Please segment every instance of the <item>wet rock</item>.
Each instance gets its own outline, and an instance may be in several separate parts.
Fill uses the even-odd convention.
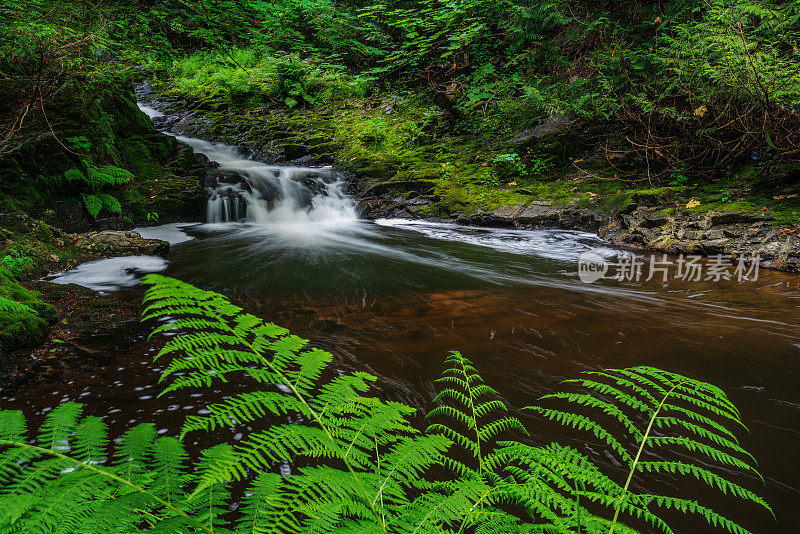
[[[90,252],[101,252],[105,254],[122,255],[156,255],[165,256],[169,250],[169,242],[155,239],[143,239],[138,232],[105,230],[98,232],[91,232],[77,235],[73,244],[77,248]]]
[[[773,220],[773,218],[766,214],[762,214],[741,212],[709,212],[705,221],[711,226],[734,223],[752,223]]]
[[[573,206],[555,206],[545,202],[533,202],[527,205],[503,206],[491,211],[480,211],[463,215],[457,221],[466,224],[527,229],[540,229],[553,228],[572,229],[588,231],[597,231],[603,222],[603,218],[599,215],[590,210]]]
[[[308,151],[304,145],[300,144],[291,143],[287,143],[280,146],[280,150],[284,156],[288,160],[295,160],[303,156],[307,155]]]
[[[314,195],[320,195],[325,196],[329,193],[325,184],[325,183],[317,179],[311,178],[307,178],[299,182]]]
[[[559,114],[553,114],[544,119],[537,126],[525,130],[516,134],[511,142],[522,144],[547,136],[562,133],[570,126],[571,122],[567,117]]]
[[[415,191],[424,194],[431,193],[436,185],[436,182],[423,180],[408,180],[406,181],[399,181],[381,182],[368,186],[363,192],[363,196],[372,196],[383,195],[393,191],[404,191],[402,192]]]
[[[724,239],[726,237],[724,229],[720,228],[713,228],[713,229],[706,231],[703,236],[705,239],[716,240]]]
[[[732,240],[727,238],[720,238],[716,239],[704,240],[699,244],[705,254],[708,255],[724,254],[728,249],[732,242]]]
[[[264,146],[257,148],[247,145],[237,145],[237,151],[240,157],[257,161],[270,165],[278,163],[285,160],[284,154],[281,151],[272,149],[266,146]]]
[[[630,215],[618,217],[601,229],[600,234],[611,241],[628,246],[632,245],[654,250],[675,253],[753,257],[758,255],[773,268],[790,271],[800,271],[800,238],[794,235],[784,235],[779,230],[768,225],[771,218],[769,215],[740,212],[680,213],[667,217],[664,224],[655,225],[666,209],[639,207]],[[611,231],[611,226],[618,226],[621,230]]]
[[[556,224],[560,218],[560,209],[548,203],[540,202],[536,202],[528,205],[515,214],[518,223],[526,226],[537,227],[547,226]]]
[[[280,188],[275,184],[277,183],[267,180],[254,180],[247,183],[249,189],[258,193],[259,197],[267,201],[268,205],[271,206],[274,201],[281,198],[282,192]]]
[[[301,166],[313,165],[316,161],[317,157],[310,155],[306,155],[290,161],[291,164]]]
[[[195,151],[194,155],[195,161],[200,165],[208,169],[216,169],[220,167],[219,163],[212,161],[204,154]]]
[[[242,184],[247,183],[245,177],[238,173],[230,171],[224,172],[216,172],[212,175],[217,179],[217,183],[230,184]]]
[[[658,212],[653,214],[651,213],[646,215],[638,221],[638,226],[645,228],[655,228],[663,226],[670,222],[670,217],[662,213]]]

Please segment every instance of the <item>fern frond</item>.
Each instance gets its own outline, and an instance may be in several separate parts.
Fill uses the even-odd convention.
[[[180,439],[159,436],[152,424],[139,424],[112,444],[102,419],[81,416],[81,406],[67,402],[46,415],[35,442],[30,441],[22,413],[0,410],[0,533],[35,532],[124,532],[228,534],[232,532],[267,533],[442,533],[631,534],[635,531],[619,521],[623,515],[654,531],[674,532],[659,514],[669,509],[692,515],[734,534],[747,534],[745,528],[690,499],[632,491],[630,482],[635,473],[690,477],[717,491],[770,509],[757,494],[715,472],[714,466],[755,473],[754,461],[727,425],[743,425],[738,411],[719,389],[687,377],[648,367],[597,372],[567,383],[578,390],[547,395],[541,402],[569,404],[575,413],[546,406],[531,408],[545,418],[594,434],[631,469],[623,485],[575,449],[555,444],[536,446],[511,439],[528,432],[468,359],[456,351],[448,355],[427,432],[421,434],[411,422],[416,410],[401,403],[386,401],[370,393],[376,377],[362,372],[344,374],[331,369],[332,355],[284,329],[245,312],[222,296],[163,276],[149,275],[143,317],[161,321],[154,333],[171,334],[156,358],[168,359],[161,378],[167,392],[225,381],[254,384],[256,390],[239,392],[209,406],[206,414],[187,417]],[[204,451],[191,465],[181,440],[190,432],[210,432],[223,427],[236,428],[242,438]],[[240,510],[230,515],[230,488],[241,481],[248,485]],[[666,452],[678,448],[680,460],[647,457],[652,447]],[[714,462],[694,462],[693,455]]]
[[[663,527],[640,503],[666,506],[681,502],[685,511],[702,515],[713,525],[719,525],[731,532],[744,531],[741,527],[692,501],[672,501],[670,497],[659,495],[644,496],[630,492],[630,483],[635,472],[666,473],[693,477],[726,494],[731,494],[769,509],[765,502],[753,492],[734,483],[700,463],[701,459],[714,462],[718,467],[733,468],[761,476],[754,467],[752,456],[743,449],[726,423],[733,423],[744,428],[738,410],[719,388],[685,376],[646,366],[625,369],[616,369],[590,373],[591,379],[570,380],[566,382],[589,392],[565,392],[546,396],[541,400],[567,403],[598,414],[601,418],[543,407],[530,407],[546,418],[580,430],[587,430],[607,442],[629,468],[628,479],[619,492],[606,484],[585,495],[590,500],[613,506],[612,533],[621,513],[647,518],[654,526]],[[661,456],[664,450],[681,449],[690,455],[690,461],[661,460],[652,462],[642,457],[645,451],[657,447]],[[607,427],[609,420],[625,429],[630,439],[638,443],[637,451],[629,451],[614,435],[613,427]],[[589,480],[581,480],[588,487],[592,486]]]
[[[6,313],[10,313],[19,314],[25,313],[33,315],[37,315],[37,313],[34,309],[27,305],[4,297],[0,297],[0,312]]]
[[[569,426],[578,430],[587,430],[593,433],[597,438],[602,440],[608,445],[626,462],[632,462],[633,458],[623,445],[615,438],[613,433],[609,431],[603,426],[592,419],[583,415],[545,408],[537,406],[530,406],[525,408],[539,413],[544,417],[557,422],[565,426]]]
[[[211,531],[184,511],[187,495],[170,482],[183,467],[172,465],[184,459],[169,453],[169,447],[149,446],[148,425],[141,425],[126,435],[116,452],[109,451],[105,427],[97,417],[78,418],[81,411],[80,405],[65,403],[48,415],[40,428],[38,445],[33,445],[21,431],[24,425],[17,414],[0,411],[0,427],[5,429],[0,445],[0,496],[4,505],[0,512],[0,532],[14,532],[21,528],[28,532],[125,532],[139,529],[143,521],[149,525],[148,531],[168,530],[167,524],[181,524],[186,532]],[[106,457],[118,458],[113,466],[106,465]],[[167,494],[169,499],[162,499],[161,494]]]
[[[513,430],[526,434],[526,430],[516,417],[497,417],[496,413],[508,412],[506,405],[499,399],[497,391],[485,384],[482,378],[471,362],[458,351],[451,351],[445,361],[446,368],[436,383],[445,385],[435,397],[434,402],[450,401],[452,404],[441,404],[428,413],[427,419],[443,419],[448,422],[431,424],[427,429],[427,433],[436,433],[446,436],[466,451],[477,462],[477,469],[471,468],[464,463],[450,458],[443,463],[460,476],[465,476],[472,471],[479,476],[485,471],[486,456],[491,454],[494,440],[500,433]],[[455,426],[463,427],[456,430]]]

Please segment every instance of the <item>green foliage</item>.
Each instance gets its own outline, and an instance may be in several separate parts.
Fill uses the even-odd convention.
[[[129,171],[112,165],[107,165],[100,167],[89,164],[86,171],[87,182],[94,192],[95,191],[107,186],[118,186],[132,180],[133,176]]]
[[[227,0],[93,3],[34,0],[19,10],[17,1],[5,0],[0,5],[5,22],[0,44],[2,72],[30,76],[45,69],[45,85],[66,72],[92,78],[127,78],[130,67],[144,65],[181,95],[206,108],[279,106],[290,110],[343,104],[349,97],[410,89],[422,94],[458,119],[458,132],[489,137],[520,131],[553,113],[611,126],[591,141],[601,147],[607,139],[625,141],[643,163],[665,179],[676,163],[710,174],[745,162],[753,152],[769,161],[794,155],[800,147],[800,122],[794,109],[800,104],[800,78],[795,67],[800,39],[800,9],[796,3],[777,0],[709,0],[705,2],[599,2],[584,0],[427,0],[366,2],[353,0]],[[95,149],[100,151],[110,126],[105,117],[94,121]],[[66,139],[79,153],[90,150],[81,135]],[[534,175],[544,172],[532,161],[527,170]]]
[[[625,485],[613,503],[616,518],[621,511],[629,511],[633,508],[651,509],[655,507],[672,508],[704,517],[710,525],[720,525],[731,532],[742,532],[740,527],[693,500],[657,494],[633,494],[630,485],[635,473],[649,473],[670,476],[680,475],[693,477],[713,489],[756,503],[771,511],[768,505],[757,495],[706,467],[709,461],[724,469],[735,469],[761,477],[755,467],[755,460],[740,444],[728,425],[745,429],[738,410],[719,388],[692,378],[650,367],[639,367],[584,373],[589,377],[567,381],[583,391],[551,394],[542,398],[568,402],[574,411],[535,406],[528,408],[564,425],[589,432],[605,443],[630,470]],[[633,440],[635,448],[626,447],[615,431],[617,427],[624,428],[628,438]],[[586,495],[590,500],[610,504],[609,496]],[[609,421],[580,413],[587,409]],[[673,459],[668,456],[670,449],[677,456]],[[646,457],[653,449],[651,458]]]
[[[40,341],[46,331],[48,323],[55,319],[55,311],[52,305],[44,303],[37,292],[26,289],[17,282],[16,278],[27,272],[33,265],[32,259],[12,250],[0,263],[0,355],[3,355],[19,347]]]
[[[518,154],[514,153],[502,153],[494,156],[491,161],[492,165],[493,173],[497,175],[502,179],[514,179],[528,175],[528,169]]]
[[[314,61],[302,60],[295,54],[269,54],[250,49],[235,49],[225,54],[216,51],[194,54],[178,61],[172,74],[176,92],[190,97],[212,107],[236,105],[243,106],[273,103],[292,109],[314,104],[332,98],[334,94],[339,98],[351,95],[359,91],[349,80]]]
[[[128,182],[133,179],[133,175],[124,169],[112,165],[108,165],[100,167],[94,165],[89,162],[85,162],[85,170],[74,168],[70,169],[64,173],[64,177],[67,182],[71,182],[86,186],[89,190],[94,192],[106,187],[113,187],[121,185]]]
[[[210,531],[172,502],[183,504],[188,486],[197,478],[185,472],[185,453],[181,444],[172,437],[158,438],[152,424],[138,425],[126,433],[112,450],[108,449],[109,440],[105,424],[97,416],[81,417],[81,405],[66,402],[47,414],[34,442],[28,442],[26,424],[21,412],[9,410],[0,411],[0,443],[5,447],[0,456],[0,476],[4,483],[0,491],[5,505],[0,513],[0,524],[5,532],[10,525],[26,525],[29,532],[51,532],[59,528],[75,532],[131,532],[143,526],[150,531]]]
[[[72,149],[83,152],[87,152],[92,148],[93,144],[89,138],[85,136],[73,136],[65,139]]]
[[[93,219],[97,218],[100,212],[104,210],[108,213],[117,214],[121,213],[121,204],[114,196],[104,193],[100,193],[96,194],[87,194],[82,196],[86,210]]]
[[[208,407],[205,414],[188,417],[181,434],[234,427],[244,436],[234,444],[213,446],[191,465],[179,439],[157,436],[152,424],[137,425],[112,447],[101,419],[81,416],[80,406],[69,402],[48,413],[35,441],[30,441],[23,416],[17,411],[0,411],[0,531],[163,532],[430,532],[633,533],[619,518],[635,518],[658,531],[673,532],[654,510],[658,507],[699,515],[727,532],[746,533],[745,529],[692,500],[633,491],[628,482],[623,487],[577,450],[557,444],[534,446],[522,440],[528,433],[492,388],[485,384],[471,362],[456,351],[448,356],[428,429],[423,433],[412,424],[413,408],[368,394],[375,377],[362,372],[344,374],[331,369],[332,356],[282,328],[251,315],[218,294],[158,275],[148,275],[143,318],[162,321],[152,334],[172,333],[157,358],[170,358],[163,372],[164,392],[202,388],[230,380],[242,385],[240,392]],[[752,471],[751,457],[737,445],[729,425],[740,426],[739,414],[719,388],[657,369],[643,367],[595,373],[577,383],[594,394],[561,393],[545,397],[545,402],[564,400],[602,413],[598,419],[539,407],[544,416],[592,431],[635,470],[663,474],[688,473],[727,494],[766,506],[759,497],[711,470]],[[687,451],[679,461],[652,461],[629,453],[623,443],[600,421],[610,417],[645,445]],[[233,483],[247,481],[243,504],[234,515],[227,510]],[[627,410],[645,417],[643,421],[624,415]],[[278,468],[293,465],[291,475]]]
[[[0,260],[0,279],[17,278],[29,271],[35,264],[33,258],[16,249],[7,249],[4,256]]]
[[[9,313],[21,314],[25,313],[30,314],[35,314],[36,312],[29,306],[25,304],[11,300],[6,298],[0,297],[0,312]]]
[[[87,189],[92,193],[82,193],[82,200],[87,211],[92,218],[96,219],[102,210],[112,214],[120,214],[122,207],[118,199],[107,193],[99,191],[104,188],[115,187],[128,182],[133,179],[133,174],[124,169],[111,165],[99,167],[94,165],[87,161],[85,165],[85,172],[76,168],[70,169],[64,173],[65,180],[69,183],[77,183],[83,189]]]

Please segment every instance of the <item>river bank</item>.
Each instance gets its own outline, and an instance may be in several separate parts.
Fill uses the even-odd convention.
[[[393,167],[380,159],[368,161],[365,150],[379,143],[365,144],[364,132],[357,129],[343,136],[342,115],[349,115],[350,126],[375,120],[376,116],[390,117],[397,112],[385,103],[348,108],[315,116],[319,110],[300,110],[290,113],[272,110],[256,116],[252,110],[238,117],[234,109],[208,110],[144,83],[137,88],[136,97],[144,103],[148,116],[131,106],[131,94],[118,96],[127,104],[115,108],[120,121],[136,129],[117,135],[120,147],[143,135],[150,144],[171,147],[166,155],[149,154],[150,174],[137,176],[123,191],[122,211],[91,220],[82,210],[80,195],[52,204],[45,197],[0,216],[7,261],[23,266],[13,279],[6,275],[4,285],[18,290],[5,290],[35,308],[6,316],[4,355],[45,340],[49,325],[71,320],[64,315],[70,304],[59,291],[49,290],[49,284],[24,282],[88,261],[122,255],[167,255],[169,243],[144,239],[128,230],[136,225],[180,220],[196,221],[204,216],[209,178],[215,171],[208,159],[168,134],[189,135],[235,144],[243,157],[272,164],[303,165],[331,165],[346,178],[349,193],[358,200],[357,208],[363,218],[402,218],[514,229],[569,229],[595,233],[614,246],[679,254],[760,258],[760,267],[791,272],[800,271],[800,238],[795,227],[789,225],[792,209],[753,208],[758,204],[743,202],[713,204],[695,199],[687,186],[631,187],[610,191],[622,182],[604,183],[583,180],[573,173],[558,177],[551,174],[533,179],[522,174],[523,166],[508,168],[495,162],[472,165],[496,180],[486,184],[459,175],[466,167],[457,163],[427,161],[414,157]],[[564,137],[563,124],[549,119],[525,134],[540,144]],[[30,162],[19,161],[19,151],[11,151],[15,166],[26,169]],[[44,214],[41,220],[26,214],[33,208]],[[19,194],[6,198],[20,203],[29,197]],[[51,346],[61,334],[52,331],[47,338]],[[456,149],[448,144],[444,157],[450,158]],[[460,157],[477,161],[482,156],[469,153]],[[606,188],[604,194],[587,191],[601,185]],[[7,356],[8,362],[20,361],[21,357]],[[599,164],[589,158],[581,166]],[[263,120],[258,128],[253,127],[258,116]],[[503,174],[505,185],[495,179]],[[431,164],[439,167],[432,175]]]
[[[781,461],[795,444],[784,422],[796,416],[796,277],[773,271],[756,280],[691,281],[603,280],[593,285],[581,283],[575,271],[575,258],[587,251],[612,259],[617,253],[593,235],[559,230],[507,231],[486,226],[594,225],[598,221],[561,205],[554,216],[543,201],[516,212],[500,206],[470,222],[485,226],[431,224],[395,219],[363,220],[356,215],[355,198],[360,198],[362,213],[378,218],[382,204],[391,210],[405,209],[422,196],[389,190],[373,197],[377,211],[367,214],[370,200],[357,174],[348,175],[352,194],[333,197],[331,176],[295,166],[292,170],[243,158],[249,147],[214,146],[199,139],[184,139],[207,155],[212,171],[203,180],[216,194],[233,185],[246,194],[253,224],[240,224],[233,210],[219,223],[183,229],[193,238],[171,248],[168,261],[155,266],[156,271],[231,296],[233,302],[337,354],[337,369],[369,370],[381,378],[382,394],[420,407],[429,405],[443,355],[455,347],[472,355],[487,372],[489,382],[504,385],[515,407],[556,389],[560,380],[586,369],[654,363],[698,376],[707,376],[733,394],[750,422],[760,416],[750,441],[764,459],[770,502],[775,502],[783,525],[797,523],[791,503],[797,494],[794,472]],[[35,421],[57,405],[77,400],[115,429],[159,416],[158,433],[177,436],[185,418],[204,408],[190,396],[157,396],[163,361],[153,359],[162,340],[147,341],[149,326],[138,323],[140,288],[104,295],[76,286],[39,283],[29,286],[53,305],[58,321],[50,330],[48,340],[32,352],[21,350],[14,354],[23,364],[0,395],[4,407],[32,410]],[[163,230],[146,228],[138,236],[130,231],[92,233],[144,244],[120,248],[118,254],[160,244],[140,236],[164,236]],[[201,400],[212,403],[241,387],[230,382],[230,389],[210,390]],[[270,195],[273,187],[293,186],[290,204]],[[763,526],[763,514],[736,508],[746,521]],[[77,233],[54,236],[77,244]],[[113,255],[112,249],[89,250],[100,256]],[[737,223],[708,216],[713,225]],[[138,277],[123,266],[123,273],[134,282]],[[402,210],[385,215],[408,216]]]
[[[405,151],[405,162],[392,147],[382,147],[397,122],[410,122],[388,99],[347,105],[342,109],[281,111],[273,109],[207,109],[193,101],[177,98],[169,90],[155,91],[147,84],[140,87],[139,96],[164,114],[156,119],[157,127],[182,135],[190,135],[236,145],[245,156],[264,162],[297,165],[332,165],[346,175],[363,218],[410,218],[484,226],[524,229],[559,228],[597,233],[610,244],[622,247],[671,253],[744,258],[749,262],[758,257],[762,267],[789,272],[800,272],[800,209],[796,185],[787,185],[784,194],[770,199],[742,187],[752,169],[745,168],[709,187],[695,188],[686,185],[644,186],[641,177],[646,171],[635,162],[628,162],[623,178],[616,173],[619,169],[606,158],[572,149],[574,158],[568,168],[550,169],[534,177],[522,161],[500,162],[488,158],[486,151],[518,150],[522,146],[540,152],[547,147],[562,147],[573,125],[552,117],[491,147],[466,145],[459,155],[453,139],[433,141],[428,151],[437,154],[427,160]],[[387,129],[373,140],[365,129],[378,120]],[[799,170],[786,165],[773,171],[790,177]]]
[[[190,148],[157,131],[136,105],[131,86],[124,83],[106,83],[68,77],[49,88],[54,95],[7,136],[0,148],[0,334],[0,371],[17,358],[10,355],[19,349],[39,344],[59,318],[59,299],[39,293],[40,285],[36,281],[46,274],[97,259],[125,255],[165,255],[168,251],[168,243],[142,239],[140,235],[129,231],[136,226],[182,220],[198,220],[203,217],[206,197],[203,185],[207,162],[197,159]],[[3,89],[5,95],[22,86],[6,79]]]

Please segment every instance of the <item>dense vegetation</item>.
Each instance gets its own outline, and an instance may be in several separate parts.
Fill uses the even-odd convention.
[[[797,233],[800,187],[800,3],[788,0],[406,0],[163,0],[0,0],[0,355],[38,340],[55,317],[54,309],[20,283],[46,264],[76,259],[62,232],[197,217],[203,171],[188,148],[159,133],[136,106],[133,85],[148,80],[161,101],[181,112],[198,111],[207,137],[280,149],[293,157],[314,154],[405,194],[413,187],[436,195],[429,217],[542,200],[612,211],[646,189],[651,198],[669,197],[682,210],[774,211],[775,223]],[[676,516],[690,515],[732,533],[748,531],[694,500],[647,488],[641,475],[694,478],[702,487],[770,510],[760,497],[733,480],[757,474],[752,457],[737,442],[740,414],[719,388],[648,366],[592,373],[529,408],[543,419],[590,433],[624,469],[627,478],[566,445],[538,442],[460,353],[451,353],[426,429],[410,407],[369,394],[374,377],[363,373],[336,375],[330,354],[234,306],[222,296],[153,275],[145,315],[167,321],[155,331],[175,333],[159,357],[172,357],[164,376],[168,390],[205,387],[234,375],[250,382],[251,389],[208,408],[211,415],[187,419],[182,435],[230,426],[254,427],[238,445],[220,444],[190,459],[181,439],[157,437],[153,425],[133,427],[113,447],[103,422],[68,403],[50,413],[31,442],[21,413],[0,410],[0,531],[331,532],[670,532]]]
[[[756,166],[755,176],[774,174],[774,164],[793,160],[800,148],[797,108],[800,83],[797,67],[800,10],[795,2],[778,0],[677,0],[662,2],[594,2],[578,0],[427,0],[383,3],[319,0],[226,0],[101,2],[3,1],[2,71],[16,82],[27,81],[7,107],[7,132],[17,132],[70,75],[100,86],[155,73],[169,90],[205,108],[242,110],[264,108],[338,110],[366,97],[362,104],[393,101],[397,120],[386,126],[378,115],[351,137],[368,139],[376,150],[352,154],[370,160],[395,158],[410,167],[422,165],[419,147],[435,144],[457,168],[455,172],[486,185],[499,185],[498,176],[473,164],[520,160],[513,173],[498,173],[535,178],[551,167],[575,170],[569,163],[597,149],[603,157],[580,168],[589,182],[597,171],[606,181],[623,177],[657,184],[690,185],[727,175],[742,165]],[[495,143],[536,125],[545,117],[564,119],[567,131],[542,143]],[[337,132],[348,129],[348,113],[334,113]],[[470,147],[469,157],[458,157],[457,146]],[[383,139],[371,131],[384,129]]]
[[[187,419],[180,438],[157,436],[154,424],[139,424],[110,446],[108,430],[100,417],[81,417],[81,405],[66,402],[48,414],[32,442],[28,436],[25,419],[19,411],[0,411],[0,531],[9,532],[327,532],[623,533],[645,528],[666,533],[674,531],[663,515],[673,509],[729,532],[745,534],[747,530],[693,499],[640,489],[637,474],[696,478],[705,488],[770,509],[759,496],[729,480],[735,472],[757,474],[752,457],[739,445],[735,435],[743,424],[737,410],[720,389],[687,377],[648,367],[593,372],[571,382],[569,391],[547,396],[530,409],[552,420],[593,434],[629,473],[624,483],[574,448],[555,443],[538,444],[494,390],[485,384],[469,360],[457,352],[449,354],[426,430],[420,430],[411,407],[370,393],[375,377],[362,372],[343,374],[331,368],[333,356],[281,328],[244,312],[221,295],[157,275],[149,275],[143,318],[162,321],[153,332],[172,335],[157,357],[169,359],[163,372],[164,390],[201,389],[232,380],[249,387]],[[236,444],[218,444],[190,461],[182,439],[189,433],[210,431],[231,426],[244,434]]]

